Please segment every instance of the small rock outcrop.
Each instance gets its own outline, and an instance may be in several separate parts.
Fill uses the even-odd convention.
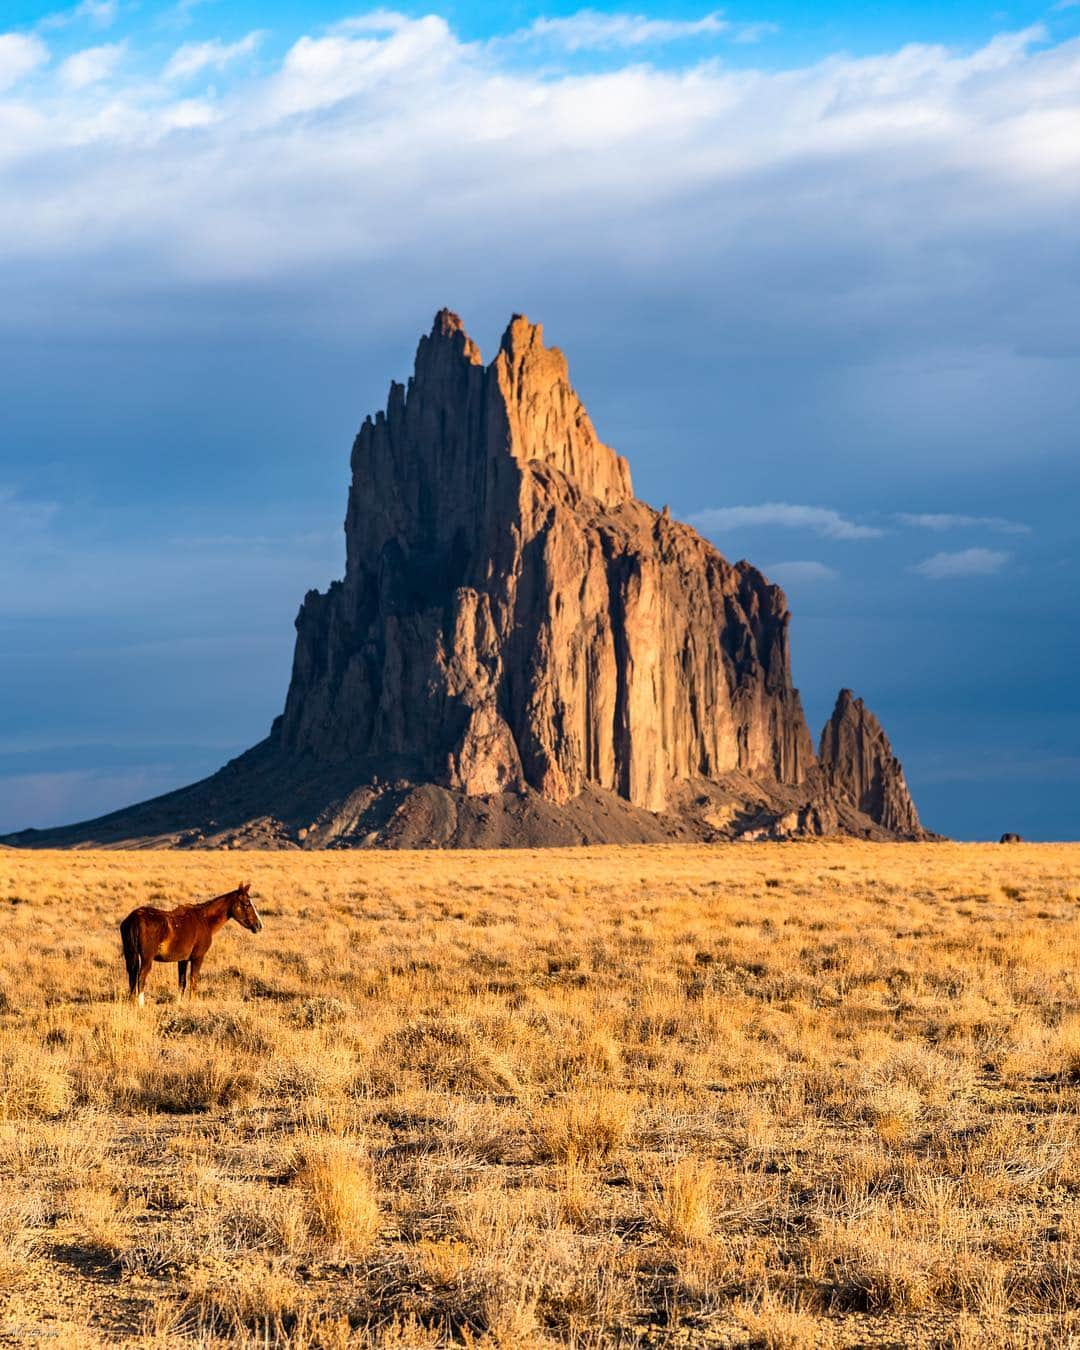
[[[877,719],[849,689],[841,689],[832,714],[821,735],[818,756],[822,777],[827,793],[853,807],[887,832],[902,838],[922,838],[925,833],[906,783],[900,762],[893,753],[889,740]]]
[[[999,840],[999,844],[1019,844],[1024,842],[1022,838],[1018,833],[1011,832],[1007,832],[1002,834]]]
[[[545,345],[541,327],[515,315],[488,365],[456,316],[443,309],[419,344],[412,378],[390,386],[386,409],[363,422],[352,449],[343,579],[307,595],[299,612],[293,668],[285,706],[266,739],[201,783],[84,824],[11,837],[20,845],[111,843],[214,847],[444,847],[787,837],[840,832],[871,838],[924,837],[899,766],[877,721],[845,690],[822,739],[819,764],[791,676],[788,605],[784,593],[745,560],[732,564],[694,530],[634,498],[628,463],[601,441],[570,382],[563,353]]]

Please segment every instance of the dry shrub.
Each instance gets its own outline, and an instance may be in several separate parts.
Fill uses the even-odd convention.
[[[626,1094],[610,1091],[590,1089],[584,1093],[568,1096],[561,1101],[544,1106],[535,1116],[534,1127],[538,1151],[541,1157],[561,1162],[575,1160],[580,1163],[607,1158],[626,1140],[635,1115],[635,1104]]]
[[[0,1293],[22,1283],[30,1274],[29,1265],[39,1246],[42,1215],[40,1198],[35,1194],[13,1194],[9,1191],[0,1193]]]
[[[350,1139],[309,1139],[301,1145],[299,1163],[294,1180],[304,1188],[310,1230],[314,1241],[325,1249],[345,1259],[357,1259],[370,1250],[379,1233],[381,1218],[376,1185],[370,1163],[362,1146]]]
[[[703,1243],[712,1235],[714,1225],[712,1193],[715,1179],[715,1169],[711,1160],[688,1157],[682,1159],[671,1168],[661,1183],[653,1186],[648,1205],[650,1217],[666,1238],[676,1245],[691,1245]]]
[[[749,1337],[749,1344],[767,1350],[808,1350],[821,1344],[820,1319],[801,1309],[786,1305],[773,1295],[766,1295],[750,1303],[735,1304],[732,1312]]]
[[[441,1329],[426,1324],[414,1315],[402,1317],[396,1315],[385,1325],[380,1327],[374,1332],[372,1343],[376,1350],[444,1350],[446,1339]]]
[[[297,1002],[290,1007],[288,1018],[292,1025],[304,1029],[311,1029],[325,1026],[330,1027],[340,1026],[347,1022],[349,1017],[349,1010],[341,1000],[335,997],[313,996]]]
[[[586,1230],[602,1211],[603,1197],[592,1167],[584,1162],[573,1152],[565,1157],[556,1179],[562,1220],[577,1230]]]
[[[146,1069],[138,1086],[135,1104],[144,1110],[173,1114],[202,1113],[218,1108],[239,1107],[250,1103],[254,1099],[257,1083],[255,1074],[247,1066],[238,1065],[225,1056],[206,1053],[193,1048],[166,1058],[159,1067]]]
[[[111,1187],[90,1184],[68,1192],[67,1207],[73,1236],[80,1245],[113,1259],[117,1259],[127,1244],[131,1224],[139,1211],[139,1206]]]
[[[63,1115],[70,1109],[72,1101],[72,1084],[70,1075],[62,1062],[32,1046],[14,1043],[0,1048],[0,1120],[31,1119],[54,1119]]]
[[[253,1054],[262,1055],[273,1049],[274,1041],[265,1028],[266,1016],[258,1020],[249,1012],[231,1009],[186,1005],[161,1016],[160,1033],[166,1037],[192,1037],[203,1038]]]
[[[392,1035],[382,1048],[382,1052],[392,1054],[406,1070],[417,1073],[426,1087],[470,1094],[519,1094],[520,1086],[517,1077],[502,1055],[485,1045],[469,1027],[457,1022],[432,1017],[411,1023]]]
[[[304,1289],[289,1273],[277,1265],[249,1259],[241,1259],[231,1265],[197,1269],[189,1276],[188,1293],[182,1315],[186,1325],[197,1332],[230,1335],[246,1329],[258,1329],[268,1343],[278,1343],[285,1338],[305,1301]]]
[[[290,1053],[279,1053],[265,1063],[260,1076],[260,1089],[272,1098],[316,1104],[323,1100],[341,1096],[351,1089],[356,1075],[352,1056],[342,1049],[315,1044],[306,1046],[289,1046]]]

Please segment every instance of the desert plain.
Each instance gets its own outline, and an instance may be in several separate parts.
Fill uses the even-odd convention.
[[[0,1344],[347,1347],[712,1346],[1064,1346],[1080,1344],[1080,845],[871,844],[839,841],[486,852],[0,852]],[[173,905],[208,898],[248,879],[266,926],[257,937],[229,924],[209,952],[198,999],[177,1003],[176,966],[156,966],[143,1010],[128,1004],[116,923],[137,904]]]

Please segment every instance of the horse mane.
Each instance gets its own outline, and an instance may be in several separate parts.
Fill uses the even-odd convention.
[[[178,906],[178,908],[187,909],[203,909],[212,905],[222,900],[229,899],[241,893],[241,887],[236,887],[229,891],[200,902],[194,902],[186,905]]]

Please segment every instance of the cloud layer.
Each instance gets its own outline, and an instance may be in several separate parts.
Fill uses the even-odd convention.
[[[704,533],[720,537],[730,531],[752,526],[775,526],[785,528],[807,529],[825,538],[843,540],[863,540],[879,538],[884,532],[881,528],[856,523],[833,509],[778,502],[771,502],[753,506],[735,506],[712,508],[690,514],[688,521]]]
[[[776,29],[772,23],[736,24],[728,21],[719,10],[694,20],[654,19],[642,14],[613,13],[584,9],[574,14],[556,18],[539,18],[526,28],[512,35],[509,41],[552,43],[568,52],[574,52],[648,47],[703,38],[726,37],[735,42],[754,42]]]
[[[0,94],[21,82],[34,70],[48,61],[49,51],[45,44],[36,36],[14,33],[0,34]]]
[[[927,529],[936,532],[945,532],[960,529],[981,529],[997,533],[1022,535],[1031,533],[1030,527],[1022,523],[995,516],[978,516],[940,512],[938,513],[898,513],[897,518],[900,523],[909,527]]]
[[[262,32],[254,31],[234,43],[226,43],[218,39],[184,44],[177,49],[167,63],[162,73],[163,80],[170,83],[193,80],[207,70],[221,72],[228,66],[241,59],[254,53],[263,36]]]
[[[836,570],[818,561],[810,560],[797,560],[786,562],[780,562],[766,565],[761,569],[770,580],[784,587],[788,587],[811,583],[825,582],[835,580],[838,575]]]
[[[1012,556],[1006,552],[979,547],[973,548],[952,552],[939,552],[915,565],[912,570],[928,579],[937,580],[994,575],[1001,570]]]
[[[0,36],[0,187],[21,209],[0,221],[0,255],[25,261],[87,258],[118,247],[145,258],[163,280],[285,274],[289,269],[409,255],[451,224],[465,253],[481,257],[497,239],[548,262],[572,245],[576,258],[624,259],[675,258],[691,241],[696,270],[722,282],[733,262],[754,272],[791,248],[785,222],[798,214],[806,259],[818,254],[819,283],[791,276],[784,319],[804,327],[803,300],[821,281],[835,289],[827,327],[876,314],[920,328],[925,343],[947,329],[949,312],[964,304],[977,322],[984,298],[1009,286],[990,264],[1012,241],[1001,227],[1023,197],[1025,224],[1053,256],[1066,210],[1080,202],[1080,42],[1044,47],[1041,28],[1003,35],[973,53],[917,45],[871,59],[835,57],[795,70],[730,69],[714,58],[670,69],[635,63],[604,71],[521,68],[512,42],[465,43],[440,16],[409,19],[382,10],[329,31],[301,36],[253,75],[243,67],[261,35],[184,44],[155,70],[148,50],[92,45],[43,70],[42,36]],[[526,30],[559,46],[617,42],[630,51],[726,23],[717,13],[690,23],[585,12]],[[926,277],[927,258],[981,237],[991,256]],[[1011,316],[998,339],[1017,340],[1029,322],[1030,296]],[[866,271],[868,238],[891,274],[888,283]],[[920,311],[923,296],[945,281],[935,318]],[[223,88],[202,87],[231,70],[237,78]]]

